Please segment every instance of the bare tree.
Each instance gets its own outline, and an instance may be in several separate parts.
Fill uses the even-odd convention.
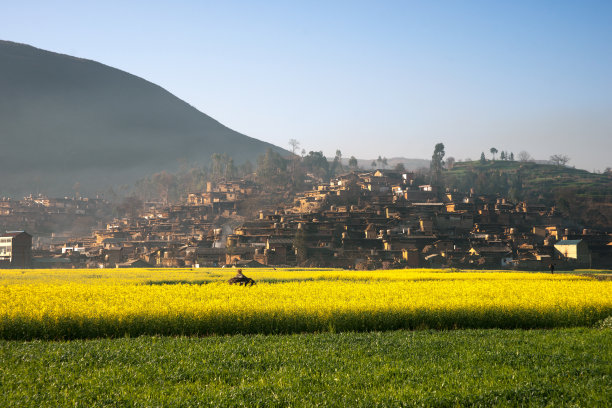
[[[289,140],[289,145],[290,145],[292,149],[291,162],[291,172],[292,184],[295,184],[296,162],[296,160],[300,160],[298,156],[296,156],[296,151],[299,147],[301,143],[297,140],[293,138]]]
[[[559,154],[555,154],[555,155],[550,156],[550,161],[554,164],[558,166],[564,166],[568,163],[570,159],[568,156]]]
[[[300,144],[300,143],[298,140],[294,139],[290,139],[289,142],[290,147],[291,145],[292,150],[292,154],[295,155],[296,150],[299,148]]]
[[[531,156],[528,152],[523,150],[524,151],[519,152],[518,157],[519,161],[524,162],[528,162],[533,160]]]

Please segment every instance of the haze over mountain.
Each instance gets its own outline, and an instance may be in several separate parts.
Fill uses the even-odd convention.
[[[142,177],[163,170],[175,171],[181,162],[200,165],[207,163],[212,153],[226,153],[234,158],[237,164],[250,159],[254,163],[258,155],[271,148],[282,153],[286,151],[271,144],[244,135],[230,129],[158,86],[141,78],[97,62],[55,53],[12,42],[0,41],[0,195],[18,196],[38,191],[50,194],[73,194],[73,187],[78,181],[81,193],[92,194],[113,185],[129,184]]]

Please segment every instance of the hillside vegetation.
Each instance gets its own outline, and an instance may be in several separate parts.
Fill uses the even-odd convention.
[[[508,185],[504,183],[495,187],[501,191],[505,186],[510,187],[512,176],[521,176],[524,195],[542,195],[546,198],[553,198],[555,191],[562,189],[573,189],[581,196],[597,199],[612,198],[612,173],[598,174],[570,167],[547,164],[541,164],[529,162],[505,161],[489,161],[483,163],[478,161],[466,162],[457,162],[447,173],[451,181],[455,178],[460,182],[476,176],[476,186],[486,191],[496,191],[492,183],[487,184],[479,183],[478,175],[484,173],[495,179],[501,176],[502,182],[507,179],[502,176],[507,175]]]
[[[452,168],[444,172],[444,181],[447,188],[469,191],[472,187],[477,194],[498,194],[515,202],[524,200],[534,203],[540,203],[556,207],[567,219],[577,224],[605,228],[612,228],[612,173],[608,172],[600,174],[564,166],[512,161],[487,161],[483,163],[476,161],[455,163]]]

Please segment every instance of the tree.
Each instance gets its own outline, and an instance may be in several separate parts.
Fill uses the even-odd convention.
[[[400,162],[395,165],[394,170],[398,172],[405,172],[406,170],[404,164]]]
[[[378,162],[378,166],[379,168],[383,166],[382,165],[383,160],[381,156],[380,157],[380,154],[376,160],[377,164]]]
[[[337,170],[339,167],[341,172],[342,168],[342,165],[341,160],[342,154],[340,150],[338,150],[340,149],[336,150],[336,154],[332,163],[332,165],[330,169],[329,176],[331,177],[335,176]]]
[[[504,151],[502,151],[500,155],[500,159],[503,161],[506,160],[506,155]]]
[[[495,154],[497,154],[498,150],[494,147],[493,146],[490,150],[491,153],[493,157],[493,160],[495,160]]]
[[[482,152],[480,158],[480,162],[481,164],[485,164],[486,162],[486,158],[484,152]]]
[[[452,157],[448,157],[446,161],[446,165],[447,169],[451,169],[453,168],[456,161],[454,157],[450,156]]]
[[[253,164],[248,160],[240,166],[240,171],[243,176],[247,176],[252,173],[253,173]]]
[[[292,148],[291,163],[291,173],[292,183],[295,187],[295,183],[296,163],[299,159],[295,152],[299,148],[300,144],[300,142],[295,139],[291,139],[290,138],[289,143]]]
[[[512,153],[511,151],[509,159],[510,161],[514,161],[515,160],[514,155],[513,151]]]
[[[167,204],[174,198],[172,194],[173,190],[176,186],[176,177],[172,174],[167,173],[166,171],[162,171],[162,172],[154,174],[152,177],[152,181],[157,188],[158,193],[163,202]]]
[[[294,139],[290,139],[289,142],[289,144],[292,148],[292,155],[295,155],[296,150],[299,148],[300,144],[300,143],[298,140]]]
[[[217,179],[221,178],[223,172],[223,168],[222,157],[219,153],[213,153],[211,156],[211,174],[213,178],[213,179]]]
[[[287,161],[278,153],[269,148],[264,155],[260,155],[257,160],[257,177],[260,182],[266,185],[286,183],[286,175]]]
[[[435,145],[434,151],[430,165],[430,177],[432,186],[440,187],[441,181],[441,174],[443,167],[444,163],[443,158],[445,154],[444,147],[443,143],[439,143]]]
[[[565,166],[570,159],[569,157],[565,155],[556,154],[551,156],[550,157],[550,161],[554,164],[558,166]]]
[[[384,157],[381,162],[383,167],[384,170],[388,164],[388,161],[386,157]]]
[[[353,156],[351,156],[348,163],[349,167],[353,169],[357,169],[358,165],[358,163],[357,159]]]
[[[303,165],[306,170],[307,171],[322,179],[327,178],[329,175],[330,170],[329,163],[326,158],[321,151],[310,151],[303,159]]]
[[[373,160],[371,164],[371,166],[374,170],[376,167],[376,161]]]
[[[531,156],[528,152],[523,150],[524,151],[519,152],[518,157],[519,161],[523,162],[527,162],[532,161],[532,157]]]
[[[232,157],[228,157],[226,163],[224,171],[224,177],[228,180],[229,180],[235,177],[237,170],[234,164],[234,161]]]

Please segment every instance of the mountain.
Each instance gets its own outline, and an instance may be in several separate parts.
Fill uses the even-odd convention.
[[[181,162],[205,164],[213,153],[228,153],[238,164],[247,160],[254,162],[258,155],[271,148],[283,154],[288,153],[279,147],[244,135],[230,129],[158,86],[141,78],[97,62],[46,51],[22,44],[0,40],[0,195],[16,196],[37,191],[55,195],[73,193],[73,187],[78,181],[81,193],[92,194],[113,185],[128,184],[146,175],[164,170],[175,171]]]

